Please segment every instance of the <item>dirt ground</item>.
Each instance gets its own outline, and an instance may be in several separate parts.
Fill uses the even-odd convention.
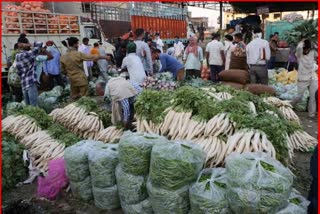
[[[74,198],[71,193],[62,192],[55,201],[49,201],[45,199],[40,199],[36,197],[36,182],[30,185],[27,185],[14,189],[10,192],[3,195],[3,213],[6,214],[46,214],[59,214],[97,214],[101,213],[108,214],[122,214],[122,210],[106,211],[102,211],[96,208],[93,202],[87,203],[82,202]],[[307,197],[311,181],[309,169],[310,160],[312,153],[308,153],[296,152],[294,160],[294,174],[296,175],[294,183],[294,187],[306,197]],[[311,119],[307,117],[307,113],[301,113],[297,112],[305,129],[309,134],[317,138],[318,133],[317,132],[317,118]]]

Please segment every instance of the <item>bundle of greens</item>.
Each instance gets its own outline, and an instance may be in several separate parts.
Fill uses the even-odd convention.
[[[190,209],[189,194],[188,196],[189,190],[188,191],[189,186],[188,185],[183,187],[176,190],[168,190],[161,188],[159,188],[155,185],[149,180],[148,180],[147,184],[147,188],[149,196],[150,201],[153,209],[155,213],[168,214],[173,214],[171,213],[180,214],[187,214]]]
[[[5,109],[7,114],[10,115],[14,114],[18,111],[23,109],[25,105],[23,103],[15,102],[10,102],[6,105],[6,109]]]
[[[159,143],[168,143],[168,140],[164,137],[157,135],[151,134],[147,134],[133,133],[128,131],[120,138],[119,147],[119,151],[120,163],[123,170],[134,175],[147,175],[149,171],[151,152],[153,146]]]
[[[93,199],[93,195],[92,191],[91,182],[90,176],[81,181],[77,182],[73,181],[70,181],[70,185],[71,189],[72,192],[76,199],[77,198],[87,202],[91,201]]]
[[[100,143],[102,144],[100,149],[90,151],[88,155],[89,167],[91,178],[92,186],[98,188],[105,188],[114,186],[116,183],[115,170],[118,163],[118,145],[106,144]]]
[[[311,19],[309,20],[307,20],[301,23],[290,30],[286,32],[285,36],[285,40],[287,41],[289,45],[296,46],[303,38],[307,38],[311,40],[312,43],[317,44],[318,40],[318,21],[316,18],[315,20]]]
[[[189,86],[197,88],[211,86],[213,85],[213,82],[212,81],[204,80],[201,78],[188,78],[190,79],[186,79],[186,81],[180,82],[180,87],[185,86]]]
[[[53,123],[53,122],[50,116],[48,116],[46,112],[44,110],[37,107],[31,106],[29,105],[17,111],[16,115],[24,115],[29,117],[32,118],[41,129],[48,129]]]
[[[226,173],[224,168],[216,168],[212,169],[204,169],[200,174],[196,183],[195,183],[190,187],[189,192],[191,208],[190,214],[203,214],[207,213],[214,214],[225,214],[230,213],[228,202],[226,198]]]
[[[143,201],[137,204],[130,204],[121,203],[122,210],[123,210],[125,214],[152,214],[154,213],[152,208],[150,200],[148,198]]]
[[[169,190],[176,190],[195,181],[198,175],[204,164],[205,156],[201,148],[197,145],[188,142],[178,141],[174,143],[164,143],[155,145],[152,150],[150,168],[150,175],[151,181],[153,186]]]
[[[104,188],[99,188],[93,187],[92,190],[93,195],[94,199],[94,203],[96,207],[102,210],[108,210],[120,208],[120,201],[119,199],[117,185],[113,185],[115,186]]]
[[[68,131],[66,128],[59,124],[54,123],[49,127],[48,128],[48,132],[52,138],[53,138],[62,143],[67,147],[72,145],[80,141],[81,139],[74,134]]]
[[[140,117],[146,120],[151,121],[157,124],[162,122],[166,114],[164,111],[169,107],[170,107],[172,98],[172,92],[164,91],[144,90],[137,98],[135,104],[135,110],[139,118]]]
[[[5,192],[9,190],[14,187],[18,182],[22,182],[23,180],[27,178],[28,174],[27,175],[28,170],[27,169],[24,165],[22,157],[24,148],[24,146],[20,144],[16,141],[14,137],[3,131],[2,136],[2,182],[3,192]]]
[[[233,212],[238,213],[274,213],[285,205],[292,189],[293,175],[290,170],[286,168],[279,162],[266,154],[258,152],[260,153],[247,153],[241,154],[237,153],[233,153],[226,158],[227,191],[227,198],[229,202],[229,205]]]
[[[145,176],[135,176],[125,172],[119,164],[116,169],[116,178],[118,189],[120,199],[122,204],[128,205],[129,204],[136,204],[141,202],[147,198],[146,180],[147,180]]]

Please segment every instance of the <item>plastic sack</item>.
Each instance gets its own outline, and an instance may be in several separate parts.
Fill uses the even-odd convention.
[[[148,198],[143,201],[137,204],[127,205],[129,204],[121,203],[121,205],[122,209],[125,214],[153,214],[154,212],[152,208],[150,200]]]
[[[15,102],[9,102],[6,106],[6,110],[8,115],[12,115],[13,114],[18,110],[24,109],[23,108],[25,105],[23,103]]]
[[[116,169],[116,179],[118,187],[119,196],[122,203],[129,204],[135,204],[140,202],[146,199],[148,195],[147,196],[146,181],[146,177],[142,176],[137,176],[127,173],[122,169],[121,165],[118,165]]]
[[[255,153],[242,153],[244,154],[234,153],[230,154],[226,159],[227,189],[227,197],[230,207],[234,213],[244,213],[248,214],[255,213],[274,213],[287,205],[287,200],[292,190],[293,178],[292,172],[278,161],[272,158],[267,154],[260,152]]]
[[[37,194],[38,197],[44,197],[50,200],[54,200],[59,193],[63,188],[67,186],[68,182],[68,179],[65,172],[65,163],[64,159],[55,159],[57,160],[53,160],[49,161],[48,168],[48,175],[45,177],[38,177],[38,181]]]
[[[277,214],[307,214],[307,210],[303,209],[302,207],[292,203],[290,203],[287,207],[283,209],[278,212],[275,213]]]
[[[204,164],[205,156],[202,150],[198,145],[185,141],[177,141],[173,143],[158,144],[153,147],[151,156],[150,171],[150,177],[153,185],[157,187],[162,188],[169,190],[176,190],[195,181],[198,175]]]
[[[73,194],[76,198],[81,199],[85,201],[89,201],[93,199],[92,188],[91,182],[91,178],[89,177],[88,176],[85,180],[78,182],[70,182],[70,186]]]
[[[230,213],[228,202],[226,198],[226,170],[223,168],[214,168],[210,169],[204,169],[200,174],[198,178],[196,183],[195,183],[190,187],[189,191],[191,210],[190,214],[225,214]]]
[[[289,204],[286,208],[283,209],[276,213],[277,214],[307,214],[308,207],[310,202],[303,197],[297,190],[293,189],[288,200]]]
[[[149,171],[150,159],[152,147],[157,143],[168,142],[167,138],[157,135],[153,134],[149,134],[133,133],[129,131],[124,133],[124,135],[120,138],[119,147],[119,153],[120,163],[124,170],[125,171],[134,175],[147,175]]]
[[[164,189],[155,187],[149,179],[147,183],[147,188],[152,207],[152,208],[156,214],[187,214],[190,208],[189,195],[189,185],[183,187],[175,191],[171,191]]]
[[[119,199],[117,185],[114,185],[114,186],[106,188],[97,188],[93,187],[92,190],[93,195],[94,199],[95,206],[100,209],[104,210],[108,210],[120,208],[120,201]]]
[[[117,147],[109,145],[110,144],[105,144],[98,150],[94,150],[90,151],[88,156],[89,164],[90,175],[91,175],[92,186],[98,188],[104,188],[113,186],[116,184],[115,169],[118,163],[118,154]]]

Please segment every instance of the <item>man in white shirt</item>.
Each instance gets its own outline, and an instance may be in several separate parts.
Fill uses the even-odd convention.
[[[249,67],[250,78],[250,82],[254,84],[256,84],[255,83],[268,85],[268,77],[267,62],[270,58],[271,57],[271,53],[269,43],[267,40],[261,39],[262,37],[262,30],[258,27],[256,27],[253,32],[254,34],[253,36],[253,40],[247,45],[246,49],[247,59],[247,63]]]
[[[128,46],[127,44],[127,52],[128,54],[123,60],[121,68],[124,69],[126,68],[129,74],[129,76],[130,80],[140,85],[143,84],[144,80],[145,80],[146,76],[143,65],[139,57],[137,56],[136,51],[136,44],[132,42],[129,42]]]
[[[136,37],[136,39],[134,42],[136,45],[136,52],[142,63],[144,67],[145,73],[148,75],[152,75],[153,73],[153,64],[151,56],[151,52],[149,47],[148,44],[141,40],[144,38],[144,29],[137,29],[135,33]]]
[[[78,52],[79,51],[87,55],[91,55],[90,54],[89,39],[85,37],[82,41],[82,45],[78,48]],[[87,77],[89,77],[91,74],[91,69],[93,65],[93,61],[83,61],[84,70]]]
[[[161,52],[162,53],[163,53],[163,49],[164,45],[163,41],[160,39],[160,35],[161,34],[157,33],[155,34],[156,38],[156,41],[155,39],[157,50],[158,48]]]
[[[183,62],[182,58],[184,53],[184,46],[182,42],[180,41],[178,35],[177,37],[176,35],[174,44],[173,48],[174,46],[174,52],[173,54],[177,59],[181,64]]]
[[[208,68],[210,65],[210,73],[211,79],[213,82],[217,82],[218,80],[218,74],[223,70],[223,66],[225,62],[224,46],[222,42],[220,42],[220,35],[218,34],[212,34],[213,37],[211,42],[207,44],[206,49],[206,56]]]

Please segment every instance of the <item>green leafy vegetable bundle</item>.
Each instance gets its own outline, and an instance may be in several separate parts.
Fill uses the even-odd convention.
[[[53,123],[53,121],[51,117],[47,115],[47,114],[44,110],[37,107],[32,106],[28,105],[23,108],[19,110],[18,110],[16,114],[20,115],[24,115],[28,116],[36,121],[36,124],[42,129],[48,129]]]
[[[120,139],[119,146],[119,151],[120,163],[123,170],[134,175],[147,175],[149,171],[151,152],[153,146],[158,143],[166,143],[169,141],[164,137],[153,134],[147,134],[133,133],[129,131],[124,134]]]
[[[227,191],[227,197],[230,207],[235,214],[245,213],[249,214],[254,213],[274,213],[285,206],[286,204],[292,189],[293,175],[290,170],[284,167],[281,163],[264,153],[258,152],[260,153],[247,153],[241,154],[237,153],[233,153],[226,158]]]
[[[149,199],[148,198],[143,201],[137,204],[133,204],[131,205],[123,203],[121,204],[122,210],[123,210],[125,214],[152,214],[154,213]]]
[[[119,199],[117,185],[113,185],[115,186],[104,188],[99,188],[93,187],[92,190],[94,201],[96,207],[102,210],[109,210],[113,209],[120,208],[120,201]]]
[[[210,169],[204,169],[200,174],[196,183],[195,183],[190,187],[189,192],[191,208],[190,214],[204,214],[208,213],[213,214],[225,214],[230,213],[228,202],[226,198],[226,181],[227,183],[226,173],[224,168],[214,168]]]
[[[17,183],[21,182],[25,179],[27,178],[28,174],[27,175],[28,170],[27,169],[24,165],[22,157],[24,146],[20,144],[16,141],[14,137],[3,131],[2,136],[2,182],[3,192],[5,192],[9,190],[14,187]]]
[[[150,171],[150,175],[151,181],[153,186],[169,190],[176,190],[195,181],[198,175],[204,164],[205,157],[203,152],[201,148],[196,145],[192,143],[186,142],[180,141],[182,142],[168,143],[158,144],[153,147],[151,156]]]
[[[285,35],[285,40],[290,44],[288,45],[292,45],[296,46],[302,39],[303,38],[307,38],[311,40],[311,42],[316,43],[317,45],[318,37],[318,20],[316,19],[314,20],[310,19],[312,20],[307,20],[297,25],[289,31],[287,31]]]
[[[70,146],[80,141],[81,139],[74,134],[70,132],[66,128],[59,124],[54,123],[49,127],[48,128],[48,132],[50,135],[52,137],[62,143],[66,145],[66,146]]]

